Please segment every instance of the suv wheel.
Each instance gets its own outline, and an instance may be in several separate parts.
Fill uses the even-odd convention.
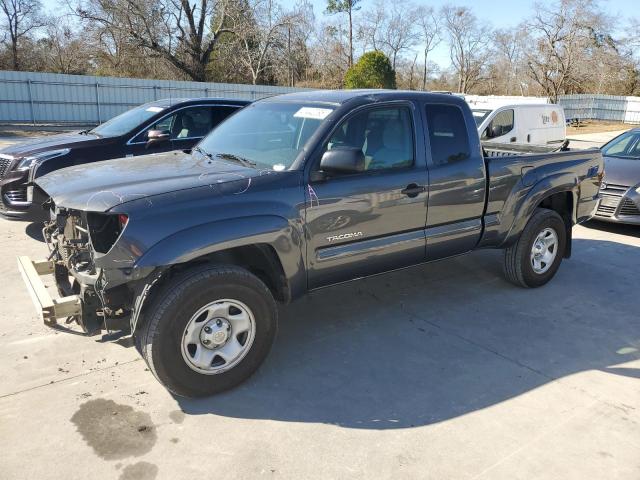
[[[174,394],[189,397],[208,396],[231,388],[242,382],[254,373],[266,357],[274,340],[277,327],[277,308],[272,295],[263,282],[251,273],[241,268],[230,266],[216,266],[189,271],[172,280],[150,305],[145,321],[138,334],[143,355],[154,375]]]
[[[564,222],[557,212],[546,209],[538,209],[530,219],[517,242],[505,250],[504,263],[504,271],[507,279],[516,285],[526,287],[538,287],[543,285],[553,278],[559,267],[565,252],[566,244],[566,228]]]

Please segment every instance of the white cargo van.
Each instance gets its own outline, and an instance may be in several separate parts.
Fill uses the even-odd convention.
[[[562,107],[554,104],[514,104],[512,105],[503,105],[495,109],[472,106],[472,111],[482,141],[497,143],[506,143],[540,145],[547,145],[562,144],[566,137],[565,113]]]

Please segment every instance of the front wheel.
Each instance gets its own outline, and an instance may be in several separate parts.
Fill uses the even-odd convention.
[[[180,396],[199,397],[211,395],[234,387],[249,377],[256,371],[267,355],[273,342],[277,328],[277,310],[273,296],[262,281],[246,270],[232,266],[213,266],[187,272],[174,279],[152,303],[139,333],[142,354],[155,376],[172,392]]]
[[[504,271],[507,279],[516,285],[529,288],[542,286],[552,279],[556,273],[565,253],[567,237],[565,223],[556,211],[539,208],[530,219],[517,242],[505,250],[504,261]]]

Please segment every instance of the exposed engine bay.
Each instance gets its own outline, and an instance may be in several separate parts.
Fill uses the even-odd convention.
[[[49,259],[54,265],[54,272],[58,293],[63,297],[79,295],[82,306],[82,315],[76,315],[66,319],[65,324],[77,323],[85,333],[93,333],[102,330],[120,330],[127,325],[127,319],[130,312],[124,307],[131,295],[125,286],[110,288],[105,270],[96,266],[96,257],[107,252],[114,245],[127,222],[126,215],[115,215],[64,209],[60,208],[51,214],[52,220],[46,223],[43,229],[43,236],[50,252]]]

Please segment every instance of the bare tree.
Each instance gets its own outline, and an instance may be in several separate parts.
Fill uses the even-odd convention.
[[[470,9],[463,7],[444,6],[442,10],[442,15],[450,49],[450,57],[458,79],[458,92],[463,93],[467,92],[480,81],[483,69],[489,56],[490,28],[480,22]]]
[[[393,70],[402,54],[411,50],[418,43],[419,35],[416,26],[416,7],[407,0],[400,0],[390,3],[378,0],[375,6],[374,12],[367,12],[363,17],[359,33],[366,45],[371,45],[374,50],[381,50],[390,58]]]
[[[343,77],[349,66],[348,32],[339,24],[333,23],[322,23],[313,36],[309,49],[311,63],[311,67],[308,72],[306,80],[302,84],[303,86],[329,88],[340,88],[343,84]]]
[[[525,68],[524,61],[527,40],[530,40],[525,27],[521,26],[514,29],[507,29],[495,30],[493,38],[494,45],[497,55],[497,67],[503,78],[503,92],[508,95],[513,94],[525,95],[524,86],[523,72]]]
[[[428,57],[431,51],[435,49],[441,41],[441,32],[440,19],[432,7],[421,6],[416,10],[415,17],[418,25],[423,54],[422,91],[426,90],[428,71]]]
[[[606,17],[600,13],[597,0],[558,0],[551,5],[537,3],[535,16],[527,23],[527,27],[534,40],[535,48],[529,50],[527,56],[528,72],[533,81],[537,83],[548,97],[555,102],[561,93],[584,90],[595,67],[594,53],[603,53],[605,48],[613,44],[613,39],[605,32],[610,28],[606,23]]]
[[[330,14],[342,13],[346,13],[348,17],[348,27],[349,49],[349,67],[353,65],[353,40],[354,36],[353,19],[354,12],[359,9],[358,5],[361,0],[328,0],[326,12]]]
[[[85,21],[98,23],[109,28],[111,31],[123,33],[139,46],[157,53],[193,80],[204,81],[206,75],[205,70],[217,41],[223,33],[231,31],[225,25],[227,0],[201,0],[192,4],[187,0],[80,0],[75,9],[76,14]]]
[[[46,26],[46,20],[41,12],[41,5],[39,0],[0,0],[0,9],[4,17],[3,19],[4,27],[8,32],[8,41],[9,42],[12,56],[12,68],[15,70],[20,70],[20,62],[18,46],[21,40],[26,37],[34,30]],[[6,36],[2,43],[7,42]]]
[[[297,20],[294,15],[284,13],[279,5],[271,0],[252,0],[247,11],[233,12],[232,15],[237,13],[237,17],[233,21],[233,31],[240,46],[241,54],[240,61],[250,72],[252,83],[256,84],[260,76],[268,69],[272,67],[269,56],[272,50],[278,48],[282,50],[289,28]]]
[[[85,74],[89,70],[91,55],[88,50],[90,47],[85,39],[81,38],[78,31],[74,29],[72,25],[62,19],[58,19],[50,24],[47,28],[47,36],[42,40],[46,45],[47,61],[50,70],[58,73],[73,74]]]

